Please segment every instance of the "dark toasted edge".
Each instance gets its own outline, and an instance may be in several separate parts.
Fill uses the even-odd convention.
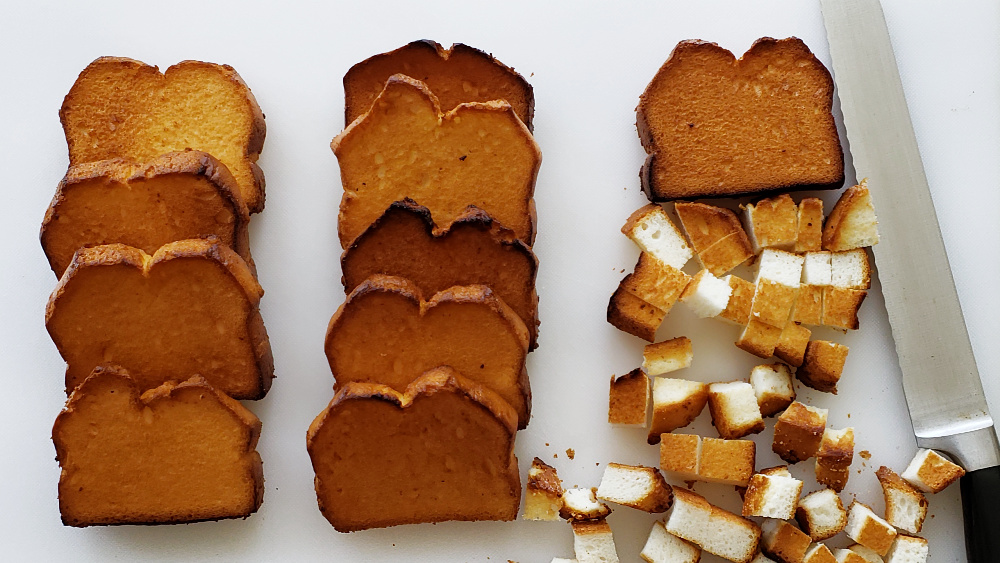
[[[555,468],[547,464],[536,456],[532,461],[531,468],[538,469],[540,473],[537,477],[532,477],[529,470],[528,481],[525,488],[529,491],[538,491],[557,496],[561,496],[564,492],[561,481]]]
[[[138,411],[155,402],[172,400],[174,392],[190,388],[198,389],[209,394],[241,424],[247,428],[247,438],[244,450],[250,455],[250,477],[254,485],[252,507],[245,513],[220,515],[194,519],[176,518],[151,521],[91,522],[68,518],[62,508],[62,498],[59,499],[62,523],[67,526],[84,527],[99,525],[151,525],[185,523],[249,517],[259,509],[263,501],[264,485],[262,461],[256,449],[262,426],[260,419],[240,403],[214,388],[201,375],[195,375],[182,382],[168,381],[157,387],[141,393],[128,371],[115,364],[98,365],[92,372],[70,395],[65,405],[53,424],[52,439],[56,452],[56,460],[60,465],[65,456],[65,448],[57,436],[66,419],[74,414],[76,403],[82,400],[97,379],[105,377],[115,377],[121,379],[128,387],[130,400]]]
[[[117,64],[127,70],[132,70],[138,73],[156,74],[163,80],[174,69],[182,66],[193,65],[208,67],[218,72],[225,78],[237,86],[246,96],[245,101],[251,117],[251,125],[243,158],[249,163],[253,179],[253,189],[255,193],[253,200],[245,202],[251,214],[260,212],[264,209],[265,195],[265,181],[263,173],[257,162],[262,151],[266,133],[265,117],[251,90],[231,65],[185,60],[171,66],[161,73],[158,67],[130,58],[102,56],[94,60],[82,71],[65,97],[59,112],[60,120],[68,146],[68,153],[72,153],[73,141],[68,134],[67,121],[68,107],[79,85],[95,67],[107,64]]]
[[[61,339],[52,333],[49,324],[58,302],[66,290],[67,286],[80,271],[89,267],[125,265],[138,269],[144,276],[148,276],[149,270],[159,263],[184,258],[208,259],[212,261],[241,287],[251,307],[246,324],[257,367],[260,392],[249,396],[233,396],[237,399],[257,400],[264,397],[271,385],[274,375],[273,356],[268,338],[259,309],[259,301],[264,292],[246,262],[234,251],[214,237],[203,239],[190,239],[169,243],[161,247],[151,256],[141,250],[122,244],[103,245],[79,249],[50,296],[46,305],[45,320],[46,328],[57,348],[61,350]],[[67,387],[66,391],[69,395],[73,389]]]
[[[256,269],[250,252],[248,231],[249,213],[238,184],[226,166],[208,153],[188,149],[163,154],[143,163],[136,163],[122,159],[96,161],[70,166],[60,183],[43,219],[39,237],[44,252],[54,273],[59,277],[64,273],[58,269],[53,256],[49,255],[47,241],[48,227],[58,216],[58,206],[65,201],[66,191],[79,184],[94,180],[114,181],[124,184],[148,178],[173,174],[182,174],[203,177],[217,190],[221,198],[230,204],[234,215],[233,238],[233,250],[243,258],[256,277]]]
[[[673,193],[657,185],[652,173],[658,150],[646,117],[645,105],[648,94],[663,72],[675,63],[674,57],[683,56],[688,51],[707,49],[713,50],[729,58],[737,65],[749,56],[756,56],[758,51],[768,46],[780,43],[793,43],[800,47],[804,54],[808,54],[815,66],[823,71],[829,95],[826,103],[828,110],[832,111],[834,90],[834,82],[829,71],[801,39],[792,36],[782,39],[764,37],[757,39],[739,59],[730,51],[713,42],[698,40],[682,40],[675,47],[668,58],[658,70],[641,95],[636,111],[637,118],[636,125],[640,141],[647,155],[639,173],[641,190],[651,202],[663,202],[681,198],[687,199],[702,198],[729,198],[748,195],[766,195],[792,191],[814,191],[840,189],[845,182],[843,148],[839,140],[839,134],[834,126],[833,132],[838,138],[839,167],[840,171],[839,178],[829,183],[809,184],[787,184],[771,186],[763,189],[749,187],[742,189],[727,189],[723,194],[718,191],[682,193]]]
[[[487,231],[496,244],[524,256],[528,259],[531,271],[529,283],[530,288],[531,318],[521,319],[529,330],[530,342],[529,351],[536,348],[539,322],[538,315],[538,295],[534,285],[537,276],[538,260],[530,247],[518,238],[513,231],[494,219],[485,211],[473,205],[469,205],[464,213],[449,223],[440,226],[435,223],[428,208],[409,198],[391,203],[384,213],[353,240],[341,254],[341,272],[346,271],[355,251],[370,237],[381,228],[382,224],[390,220],[391,216],[398,214],[414,216],[421,220],[429,239],[445,239],[458,229],[467,228]],[[354,288],[348,286],[347,278],[342,275],[341,282],[346,292],[351,293]]]
[[[431,50],[440,58],[447,60],[453,52],[463,52],[482,59],[488,64],[493,65],[500,68],[522,87],[526,102],[526,113],[522,121],[529,131],[533,131],[533,120],[535,103],[533,89],[523,76],[510,67],[497,60],[493,55],[479,49],[460,43],[453,44],[448,50],[434,40],[423,39],[411,42],[394,50],[372,56],[352,66],[345,74],[343,80],[345,95],[345,125],[352,122],[351,115],[359,116],[367,112],[368,108],[352,108],[348,106],[347,99],[348,84],[362,68],[378,59],[386,59],[401,55],[410,50]]]
[[[377,400],[386,402],[400,409],[409,408],[418,397],[439,392],[454,392],[467,398],[473,406],[484,410],[507,431],[508,439],[503,448],[509,453],[511,463],[506,476],[513,496],[518,498],[517,507],[502,519],[511,520],[515,518],[520,502],[520,477],[514,454],[514,438],[517,427],[517,413],[505,400],[493,391],[466,378],[447,366],[442,366],[427,371],[409,384],[405,391],[401,393],[385,385],[362,382],[351,382],[344,385],[335,395],[328,405],[310,424],[306,437],[306,447],[315,474],[317,470],[315,444],[316,437],[337,408],[354,400]],[[317,473],[314,479],[320,513],[340,532],[349,532],[392,524],[348,526],[336,521],[335,515],[324,505],[320,490],[320,478]],[[402,521],[396,524],[429,522],[434,520],[417,519]]]
[[[331,370],[336,378],[337,371],[329,352],[334,330],[352,302],[368,294],[383,292],[396,294],[412,303],[422,317],[431,309],[443,303],[478,303],[486,306],[503,319],[513,332],[522,350],[517,381],[525,406],[523,419],[519,419],[519,428],[525,428],[530,418],[531,410],[531,391],[526,366],[526,359],[530,341],[528,329],[518,315],[486,285],[454,286],[438,292],[426,301],[419,288],[413,282],[401,277],[375,274],[360,284],[352,291],[330,319],[324,341],[324,347]]]

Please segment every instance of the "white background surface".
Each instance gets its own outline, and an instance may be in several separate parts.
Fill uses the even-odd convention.
[[[575,3],[317,2],[307,8],[294,3],[118,2],[79,3],[27,2],[0,6],[0,146],[5,202],[0,208],[0,349],[4,362],[0,400],[0,560],[76,560],[517,561],[525,563],[572,556],[571,532],[564,523],[452,523],[401,527],[345,535],[335,532],[317,511],[305,441],[306,426],[332,397],[332,380],[321,348],[326,324],[342,298],[335,221],[340,192],[337,164],[327,144],[343,126],[342,75],[353,63],[419,38],[466,43],[491,52],[529,78],[536,95],[535,134],[544,156],[537,188],[541,345],[527,360],[535,399],[532,421],[516,442],[523,477],[534,455],[556,465],[566,485],[597,486],[605,462],[657,464],[657,449],[645,445],[642,431],[614,429],[605,424],[608,378],[635,368],[641,360],[641,342],[605,323],[606,301],[638,252],[618,231],[630,211],[645,203],[636,176],[644,156],[634,129],[634,110],[639,94],[679,40],[701,37],[741,54],[759,36],[800,36],[829,67],[829,57],[818,1],[783,1]],[[185,58],[232,64],[250,86],[267,117],[268,136],[260,163],[267,178],[267,209],[251,221],[252,249],[266,294],[261,304],[279,376],[266,400],[247,404],[265,423],[260,445],[267,482],[263,508],[247,520],[173,526],[75,529],[61,527],[55,498],[59,471],[50,439],[51,424],[63,404],[63,363],[43,328],[44,305],[55,282],[37,242],[40,220],[68,161],[57,113],[63,97],[86,64],[101,55],[128,56],[165,68]],[[1000,408],[1000,353],[995,343],[1000,308],[994,287],[1000,276],[1000,166],[1000,52],[1000,7],[984,1],[923,2],[883,1],[910,108],[981,373],[994,411]],[[844,504],[855,494],[881,512],[883,503],[873,470],[882,464],[901,470],[915,450],[877,281],[861,312],[861,331],[847,335],[825,335],[852,347],[838,397],[800,389],[800,399],[830,409],[830,425],[856,427],[857,449],[872,451],[870,462],[856,456]],[[679,305],[664,324],[660,338],[686,335],[694,339],[695,361],[684,377],[718,381],[746,378],[756,359],[734,348],[735,327],[695,318]],[[933,498],[925,530],[934,562],[965,561],[957,486]],[[635,561],[654,517],[620,507],[610,518],[622,561]],[[730,487],[700,484],[695,489],[733,510],[739,499]],[[774,465],[770,426],[758,439],[758,468]],[[812,491],[811,461],[794,468]],[[706,411],[693,429],[713,436]]]

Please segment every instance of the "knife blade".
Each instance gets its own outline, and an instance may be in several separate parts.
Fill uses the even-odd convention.
[[[901,370],[903,389],[918,446],[942,451],[953,457],[968,473],[962,482],[968,553],[971,561],[1000,561],[1000,516],[990,514],[1000,503],[1000,449],[976,364],[919,152],[881,5],[878,0],[821,0],[836,85],[857,177],[867,177],[874,206],[879,216],[880,243],[872,247]],[[985,497],[992,498],[993,505],[982,505]],[[984,512],[969,512],[979,506]]]

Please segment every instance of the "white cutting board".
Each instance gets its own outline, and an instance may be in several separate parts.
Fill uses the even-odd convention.
[[[537,188],[541,345],[528,359],[534,398],[533,419],[516,441],[523,476],[534,455],[554,464],[567,485],[597,486],[605,462],[656,464],[657,448],[645,445],[643,431],[612,429],[606,422],[608,377],[631,370],[640,363],[642,342],[605,323],[606,301],[638,252],[618,231],[628,214],[645,202],[636,177],[644,156],[634,128],[634,107],[643,88],[680,39],[709,39],[740,54],[759,36],[799,36],[830,66],[818,1],[731,1],[604,3],[464,2],[246,3],[172,2],[17,3],[0,9],[0,124],[0,150],[6,197],[1,213],[0,341],[5,362],[0,410],[4,452],[0,459],[0,552],[1,560],[484,561],[548,562],[553,556],[572,557],[571,532],[564,523],[451,523],[400,527],[345,535],[334,531],[317,511],[305,438],[307,425],[332,397],[332,380],[321,348],[326,324],[342,299],[336,231],[340,176],[328,142],[343,126],[342,75],[353,63],[419,38],[466,43],[493,53],[532,82],[536,98],[535,135],[544,155]],[[37,242],[38,224],[68,161],[56,111],[80,70],[101,55],[128,56],[165,68],[182,59],[195,59],[232,64],[253,90],[267,117],[268,134],[260,164],[267,178],[267,209],[251,221],[252,248],[265,294],[261,307],[273,347],[277,378],[266,400],[247,404],[264,422],[259,449],[264,461],[266,492],[261,510],[247,520],[154,527],[64,528],[59,522],[51,425],[63,403],[62,362],[43,327],[44,304],[55,282]],[[992,285],[1000,276],[1000,229],[997,225],[1000,140],[1000,9],[986,2],[919,3],[885,0],[887,19],[980,369],[984,375],[1000,373],[1000,353],[994,343],[1000,306]],[[803,389],[801,399],[830,409],[830,424],[856,427],[857,449],[873,453],[869,462],[856,455],[844,503],[856,495],[882,512],[881,494],[873,472],[882,463],[901,470],[914,450],[878,281],[861,310],[861,331],[830,337],[851,347],[838,397]],[[661,329],[660,338],[687,335],[694,340],[695,363],[682,376],[713,382],[745,378],[757,360],[733,347],[736,328],[693,316],[678,306]],[[925,533],[935,562],[964,560],[958,487],[932,497]],[[619,507],[610,518],[622,561],[635,561],[654,517]],[[700,484],[695,489],[732,510],[739,504],[732,487]],[[769,430],[758,436],[758,467],[774,465]],[[1000,382],[984,381],[994,409],[1000,409]],[[811,461],[796,468],[812,491]],[[693,429],[713,435],[705,412]]]

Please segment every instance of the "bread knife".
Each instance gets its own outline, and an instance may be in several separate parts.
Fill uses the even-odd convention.
[[[879,220],[880,240],[873,251],[901,371],[903,388],[918,446],[947,453],[966,470],[961,485],[968,560],[973,563],[1000,562],[1000,448],[979,375],[912,126],[881,5],[878,0],[820,0],[832,58],[834,76],[857,177],[866,178]]]

